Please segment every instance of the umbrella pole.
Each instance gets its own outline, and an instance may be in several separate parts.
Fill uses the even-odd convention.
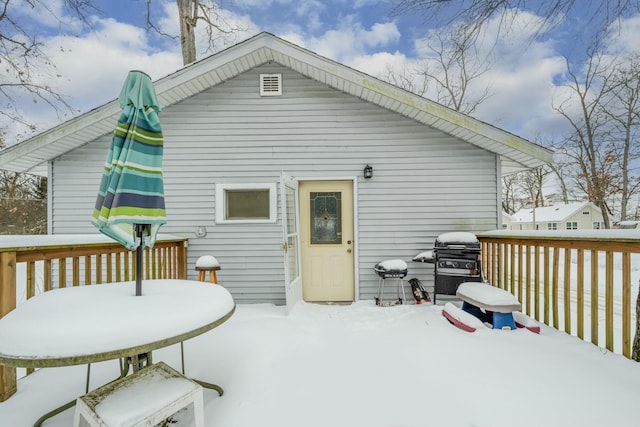
[[[143,231],[146,225],[142,224],[135,224],[134,227],[136,232],[136,236],[138,241],[138,245],[136,249],[136,270],[135,274],[136,280],[136,291],[135,296],[142,296],[142,275],[143,253],[143,246],[142,241],[143,235]]]

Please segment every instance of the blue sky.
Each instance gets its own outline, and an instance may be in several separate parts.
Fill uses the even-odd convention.
[[[76,111],[72,114],[59,115],[40,104],[30,104],[25,118],[42,130],[116,98],[129,69],[141,69],[150,74],[155,81],[183,67],[178,42],[147,31],[145,23],[146,0],[96,0],[95,4],[102,10],[91,17],[92,28],[82,28],[71,20],[64,19],[62,24],[38,10],[21,9],[23,23],[40,32],[40,40],[57,69],[51,74],[43,74],[42,79],[65,95]],[[422,16],[416,14],[391,17],[391,1],[364,0],[223,0],[218,2],[227,20],[245,29],[234,40],[239,41],[263,31],[268,31],[320,54],[377,77],[383,77],[389,70],[414,70],[426,55],[424,41],[431,31],[443,32]],[[487,36],[478,49],[487,54],[492,48],[491,69],[482,75],[473,91],[478,91],[487,86],[491,86],[491,96],[473,114],[478,118],[532,140],[547,139],[549,135],[560,135],[564,128],[563,120],[552,110],[552,99],[563,92],[564,53],[581,54],[580,42],[590,25],[583,25],[583,16],[557,17],[563,23],[551,32],[542,32],[532,40],[533,26],[526,23],[541,19],[533,13],[523,13],[513,26],[510,33],[502,35],[495,46],[489,42],[497,27],[497,21],[490,21],[486,27]],[[151,0],[154,22],[167,33],[178,34],[177,11],[174,0]],[[625,21],[615,45],[611,42],[611,49],[636,50],[640,36],[640,17]],[[50,0],[47,4],[56,10],[61,0]],[[21,131],[14,124],[9,127],[10,134]],[[199,58],[212,54],[199,50]],[[218,51],[226,46],[217,44]]]

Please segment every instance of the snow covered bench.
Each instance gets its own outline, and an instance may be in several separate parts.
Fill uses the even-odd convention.
[[[160,362],[140,370],[129,376],[121,378],[77,399],[74,421],[74,427],[141,427],[154,426],[176,413],[181,409],[192,405],[195,427],[204,427],[203,396],[202,386],[185,377],[164,363]]]
[[[463,302],[462,310],[472,314],[482,320],[484,316],[488,316],[485,312],[492,312],[492,322],[494,329],[516,329],[513,313],[521,310],[521,303],[510,293],[505,290],[490,285],[485,283],[471,282],[463,282],[457,289],[456,294]]]

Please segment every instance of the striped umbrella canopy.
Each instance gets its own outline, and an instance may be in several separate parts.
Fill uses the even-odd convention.
[[[160,227],[166,223],[162,167],[163,145],[163,136],[158,115],[160,109],[154,87],[149,76],[143,72],[134,70],[129,72],[119,97],[119,101],[122,111],[116,127],[108,153],[94,210],[92,223],[104,234],[117,241],[130,250],[138,249],[140,259],[137,266],[141,264],[141,252],[144,247],[153,247]],[[136,279],[141,280],[138,273]]]

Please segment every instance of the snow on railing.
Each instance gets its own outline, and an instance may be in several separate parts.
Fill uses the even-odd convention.
[[[519,299],[526,314],[555,328],[627,357],[631,357],[632,339],[636,322],[632,297],[638,296],[638,283],[640,279],[640,230],[584,230],[554,231],[527,231],[499,230],[477,234],[481,243],[483,269],[486,277],[491,284],[511,292]]]

